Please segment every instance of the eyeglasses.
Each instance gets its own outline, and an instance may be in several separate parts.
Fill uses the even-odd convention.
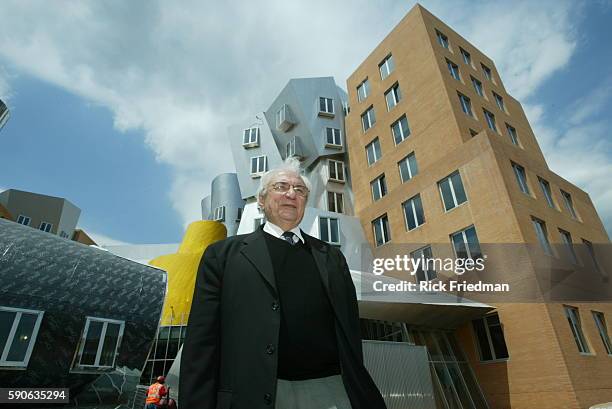
[[[292,188],[297,196],[304,197],[308,196],[309,190],[306,186],[302,185],[293,185],[289,183],[285,182],[276,182],[271,185],[272,189],[276,192],[284,194],[288,192]]]

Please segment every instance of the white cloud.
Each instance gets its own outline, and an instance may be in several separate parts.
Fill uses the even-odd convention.
[[[202,1],[166,2],[55,2],[14,0],[3,2],[0,17],[0,56],[18,69],[66,89],[112,111],[116,128],[120,130],[143,129],[146,143],[159,161],[171,166],[175,177],[169,194],[185,225],[200,217],[200,199],[208,193],[211,180],[221,172],[234,171],[225,129],[237,119],[264,110],[290,78],[333,75],[340,86],[345,86],[345,80],[412,6],[414,2],[326,1],[279,2],[274,0],[216,3],[214,8]],[[569,1],[514,2],[424,1],[426,7],[494,59],[509,92],[519,99],[530,97],[545,80],[568,64],[576,46],[574,21],[580,7]],[[565,145],[575,145],[574,139],[538,121],[538,136],[552,160],[568,151]],[[583,119],[577,112],[575,126]],[[584,107],[586,117],[593,113]],[[3,90],[0,72],[0,95]],[[539,118],[547,120],[543,111]]]
[[[126,242],[116,239],[110,237],[103,234],[94,232],[84,229],[83,229],[99,246],[120,245],[130,245],[131,243]]]

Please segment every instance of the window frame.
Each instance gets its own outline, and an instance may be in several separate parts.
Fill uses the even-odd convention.
[[[554,256],[554,255],[548,234],[548,230],[546,226],[546,222],[533,216],[531,218],[534,229],[539,243],[544,253],[550,256]]]
[[[115,366],[119,349],[123,340],[123,336],[125,329],[125,321],[113,319],[90,316],[86,316],[86,320],[84,329],[80,339],[71,372],[85,371],[90,370],[111,369],[115,367]],[[93,365],[83,364],[81,362],[91,322],[102,322],[103,324],[99,340]],[[108,324],[117,324],[120,326],[113,356],[113,361],[111,365],[99,365],[106,336]]]
[[[214,221],[218,221],[222,222],[225,221],[225,206],[217,206],[213,211],[213,216],[212,220]]]
[[[381,76],[381,80],[384,80],[389,77],[391,73],[395,70],[395,63],[392,54],[388,54],[381,62],[378,66],[379,68],[379,72]],[[383,67],[385,67],[386,74],[383,73]]]
[[[379,247],[391,241],[391,236],[389,223],[388,219],[388,215],[386,213],[374,219],[371,223],[373,231],[373,235],[375,247]],[[376,232],[376,227],[378,224],[380,221],[380,227],[381,237],[383,241],[380,243],[378,242]]]
[[[586,247],[589,254],[592,262],[597,272],[601,272],[602,271],[596,256],[595,249],[592,242],[583,238],[582,237],[582,242],[585,247]]]
[[[433,270],[426,270],[422,268],[416,271],[415,276],[417,283],[420,282],[425,281],[429,282],[438,279],[437,271],[432,269]],[[410,255],[410,259],[417,259],[422,257],[423,260],[433,259],[433,252],[430,244],[422,247],[418,249],[411,252]],[[425,250],[429,250],[430,255],[428,256],[425,255]],[[419,272],[422,272],[423,276],[423,279],[420,279]],[[433,276],[430,277],[430,273],[433,272]]]
[[[511,161],[513,172],[518,185],[520,191],[526,195],[531,197],[531,191],[529,187],[527,175],[525,168],[523,166]]]
[[[398,145],[410,137],[411,133],[410,126],[406,114],[404,114],[391,124],[391,132],[396,147]],[[395,131],[395,126],[397,123],[399,131],[400,132],[399,136],[401,139],[398,143],[398,135]],[[401,125],[404,119],[406,126],[406,130],[403,129]]]
[[[340,234],[340,220],[336,217],[319,216],[319,239],[329,244],[334,245],[341,245]],[[331,231],[332,233],[332,220],[336,220],[336,227],[337,231],[336,232],[338,240],[337,242],[333,241]],[[325,219],[325,225],[327,229],[327,235],[330,240],[324,240],[321,227]]]
[[[259,127],[251,127],[249,128],[245,128],[243,131],[243,141],[242,146],[245,148],[259,147],[260,129]],[[253,140],[253,133],[255,134]],[[247,131],[248,133],[248,140],[247,137]]]
[[[442,202],[443,208],[445,209],[445,213],[450,211],[468,202],[469,200],[466,189],[462,181],[461,174],[458,169],[437,182],[440,195]],[[453,198],[453,206],[447,209],[446,203],[444,199],[444,195],[442,189],[442,183],[448,179],[452,200]],[[464,195],[466,200],[459,203],[457,197],[457,193],[455,190],[455,186],[451,177],[456,174],[459,175],[459,180],[461,183],[461,187]]]
[[[376,123],[376,117],[373,105],[370,105],[361,115],[362,128],[364,133],[366,132],[373,127]],[[366,125],[365,118],[367,118],[367,127],[366,129]]]
[[[365,100],[370,94],[370,90],[369,79],[366,77],[357,87],[357,96],[358,102],[361,102]],[[363,88],[363,93],[359,91]]]
[[[483,109],[485,120],[489,129],[497,133],[499,133],[498,129],[496,124],[495,115],[486,109],[484,107]]]
[[[339,128],[329,127],[324,127],[325,141],[325,146],[332,148],[341,148],[343,147],[341,130]],[[330,132],[331,130],[331,136],[332,140],[330,143]],[[336,139],[338,142],[340,143],[336,143]]]
[[[582,325],[578,308],[571,306],[567,305],[563,305],[564,311],[569,325],[580,354],[583,355],[593,355],[590,347],[589,342],[582,328]],[[570,314],[571,311],[574,314]]]
[[[549,207],[553,209],[557,209],[557,208],[552,195],[552,190],[550,186],[550,183],[545,179],[539,176],[538,177],[538,183],[547,203]]]
[[[502,96],[493,91],[491,91],[493,95],[493,99],[494,99],[497,106],[502,112],[506,112],[505,104]]]
[[[481,67],[486,79],[488,80],[492,82],[493,82],[493,76],[492,71],[489,67],[482,63],[481,62]]]
[[[605,318],[605,314],[599,311],[591,310],[592,315],[599,333],[601,339],[605,349],[608,356],[612,357],[612,342],[609,335],[607,328],[607,324]]]
[[[420,194],[416,194],[402,203],[402,208],[404,216],[405,225],[406,231],[411,231],[416,229],[426,223],[425,213]],[[408,218],[408,210],[411,210],[412,216],[415,223],[414,227],[410,228]],[[417,212],[417,200],[420,206],[422,212],[421,217],[421,221],[419,224],[419,218]],[[410,209],[407,209],[407,206],[410,206]]]
[[[417,163],[415,152],[413,151],[407,155],[401,160],[398,163],[398,170],[400,175],[400,179],[402,183],[404,183],[410,180],[414,177],[419,174],[418,165],[418,161]],[[408,178],[404,180],[404,175],[402,171],[402,164],[405,163],[408,174]],[[411,168],[410,163],[411,163],[410,158],[414,159],[413,164],[414,162],[414,169]]]
[[[494,312],[483,317],[473,320],[471,326],[479,357],[479,361],[482,363],[497,362],[504,362],[510,360],[510,355],[505,338],[504,328],[497,312]],[[505,348],[508,353],[508,357],[497,357],[491,334],[491,327],[499,325],[504,340]],[[485,332],[489,349],[489,352],[492,358],[490,359],[485,359],[479,339],[477,331],[474,323],[478,321],[482,322]],[[487,318],[497,316],[498,324],[490,324]]]
[[[387,110],[390,111],[398,105],[402,98],[401,91],[399,86],[399,82],[397,82],[387,90],[384,94],[387,107]],[[393,105],[391,107],[389,99],[389,95],[391,95],[393,99],[392,100]]]
[[[328,159],[328,170],[329,180],[340,183],[345,183],[346,180],[345,175],[344,162],[342,161],[332,159]],[[335,177],[332,176],[332,169],[334,169],[335,176],[338,176],[340,174],[341,178]],[[337,170],[340,169],[340,172]]]
[[[475,117],[473,112],[470,98],[459,92],[457,92],[462,110],[462,112],[470,117],[474,118]]]
[[[319,107],[318,111],[319,115],[326,116],[334,116],[335,114],[335,106],[333,98],[331,98],[319,96]]]
[[[562,189],[560,189],[561,195],[563,198],[566,209],[570,214],[573,219],[578,220],[579,220],[577,211],[575,209],[572,197],[570,193],[565,191]]]
[[[30,226],[31,222],[31,217],[21,214],[17,217],[16,222],[19,224],[26,226]],[[26,222],[28,223],[25,223]]]
[[[476,78],[472,76],[470,76],[473,87],[477,95],[484,98],[485,96],[483,85],[481,81]]]
[[[372,166],[378,162],[382,157],[382,149],[380,145],[380,142],[379,137],[375,137],[371,142],[367,144],[365,148],[366,152],[366,160],[368,164],[368,167]],[[374,158],[374,162],[370,162],[370,151],[369,147],[371,146],[372,148],[372,154]],[[376,156],[376,147],[378,147],[378,151],[380,155],[381,156]]]
[[[460,82],[461,82],[461,76],[459,66],[455,63],[449,59],[447,58],[446,60],[448,69],[451,76],[451,77]]]
[[[519,141],[518,134],[515,128],[507,123],[505,123],[507,132],[512,144],[519,147],[521,146]]]
[[[439,44],[439,45],[448,50],[450,50],[450,43],[448,37],[443,33],[437,29],[435,29],[436,33],[437,40]]]
[[[267,155],[257,155],[259,156],[254,156],[250,158],[250,173],[251,177],[255,178],[256,177],[261,177],[267,170],[268,166],[267,159]],[[263,171],[259,171],[260,158],[263,158]],[[256,172],[253,172],[253,166],[255,160],[257,165],[256,168]]]
[[[371,190],[371,195],[373,202],[377,202],[387,195],[388,191],[386,183],[386,178],[384,173],[370,182]],[[376,198],[375,191],[375,186],[378,193],[379,198]]]
[[[472,260],[483,257],[482,251],[475,226],[473,225],[474,224],[450,234],[449,236],[455,257],[455,258],[460,259],[470,259]],[[465,258],[459,256],[456,248],[454,239],[457,235],[461,235],[462,243],[466,251],[467,257]],[[476,238],[476,242],[471,244],[468,240],[466,232],[472,228],[474,232],[474,237]],[[472,249],[469,247],[472,245],[478,246],[477,247],[478,256],[472,254]]]
[[[11,327],[7,336],[6,342],[4,345],[0,345],[0,368],[27,368],[40,328],[45,311],[4,306],[0,306],[0,311],[13,312],[15,313]],[[8,361],[7,359],[13,343],[15,340],[15,336],[23,313],[36,315],[36,319],[24,357],[24,359],[20,361]]]
[[[572,237],[570,232],[562,229],[558,228],[559,233],[561,236],[563,242],[569,254],[570,261],[574,264],[577,265],[579,264],[578,258],[574,248]]]
[[[472,61],[471,54],[463,48],[462,47],[458,47],[460,48],[460,53],[465,64],[470,66],[473,67]]]
[[[335,213],[344,214],[344,197],[343,193],[339,192],[331,191],[327,190],[327,210]],[[331,208],[330,203],[333,202],[333,208]]]
[[[51,233],[52,227],[53,229],[53,224],[48,222],[42,221],[41,221],[39,225],[38,229],[45,232]]]

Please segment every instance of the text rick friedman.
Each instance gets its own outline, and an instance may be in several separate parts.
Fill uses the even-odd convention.
[[[484,283],[480,281],[473,283],[469,283],[466,281],[457,281],[451,280],[447,282],[435,281],[437,282],[423,281],[417,283],[405,281],[401,281],[396,283],[384,283],[381,281],[375,281],[373,284],[373,290],[382,292],[387,291],[398,292],[409,291],[446,292],[510,292],[510,285],[507,283]]]

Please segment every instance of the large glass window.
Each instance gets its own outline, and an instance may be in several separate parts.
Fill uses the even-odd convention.
[[[389,224],[387,215],[386,214],[372,221],[373,231],[374,229],[374,235],[376,246],[379,246],[386,243],[391,240],[390,235]]]
[[[375,125],[376,121],[376,119],[375,114],[373,106],[371,106],[361,115],[362,121],[363,130],[364,132],[371,128],[371,127]]]
[[[461,80],[460,75],[459,69],[458,65],[451,61],[447,59],[446,61],[450,75],[455,79],[459,81]]]
[[[606,351],[608,355],[612,355],[612,344],[609,337],[606,323],[604,314],[602,312],[592,311],[593,317],[595,321],[601,339],[604,345]]]
[[[420,195],[416,195],[405,202],[402,205],[404,212],[406,227],[408,231],[412,230],[421,225],[425,222],[424,212],[421,200]]]
[[[19,215],[17,219],[17,223],[24,225],[29,226],[31,222],[31,218],[27,216],[23,215]]]
[[[401,99],[401,93],[398,82],[396,83],[385,93],[385,97],[387,105],[387,107],[389,111],[398,104]]]
[[[336,147],[342,147],[341,133],[340,129],[336,128],[326,127],[325,130],[326,140],[326,144],[327,146]]]
[[[399,172],[402,183],[407,181],[418,174],[418,168],[415,154],[412,152],[398,163]]]
[[[474,88],[476,92],[479,96],[484,97],[484,93],[482,83],[477,79],[473,77],[471,77],[471,80]]]
[[[582,239],[582,242],[586,248],[589,255],[594,266],[596,271],[601,272],[601,268],[598,262],[593,245],[591,242],[585,239]]]
[[[382,155],[381,153],[381,149],[379,139],[378,137],[366,146],[366,154],[368,165],[370,166],[372,165],[380,159]]]
[[[499,109],[503,111],[505,111],[505,107],[503,99],[501,96],[494,92],[492,92],[496,103]]]
[[[466,195],[459,172],[457,171],[438,182],[439,188],[443,202],[446,211],[450,210],[467,201]]]
[[[520,147],[517,132],[515,128],[508,124],[506,124],[506,128],[510,139],[512,144]]]
[[[565,314],[579,351],[580,353],[584,353],[586,354],[590,353],[590,350],[582,329],[581,324],[580,316],[577,308],[569,306],[564,306]]]
[[[45,231],[46,232],[50,232],[52,228],[53,225],[51,223],[45,222],[44,221],[40,223],[39,230]]]
[[[253,127],[251,128],[245,129],[243,135],[243,145],[246,147],[254,147],[259,145],[259,128],[257,127]]]
[[[482,69],[485,76],[489,81],[492,81],[492,72],[490,68],[483,64],[481,64]]]
[[[471,226],[463,230],[457,232],[451,235],[451,239],[456,257],[460,259],[474,259],[481,258],[482,254],[479,243],[475,227]]]
[[[141,384],[152,384],[157,376],[167,376],[171,366],[176,358],[177,354],[183,343],[186,333],[187,325],[187,320],[185,313],[181,313],[181,317],[175,322],[173,321],[172,325],[159,327],[158,332],[150,351],[145,368],[141,376]]]
[[[36,339],[40,326],[44,312],[43,311],[6,307],[0,306],[0,367],[27,367]]]
[[[545,222],[541,220],[536,218],[532,218],[532,222],[539,242],[544,252],[549,255],[553,255],[552,249],[549,241]]]
[[[442,47],[447,49],[449,48],[449,44],[448,37],[444,34],[437,30],[436,31],[436,35],[438,42]]]
[[[338,219],[325,217],[320,217],[319,220],[320,235],[320,239],[331,244],[340,245],[339,230],[339,226]]]
[[[404,115],[396,121],[391,125],[392,133],[394,140],[396,145],[400,143],[406,139],[410,135],[410,131],[406,115]]]
[[[578,262],[576,254],[574,249],[573,242],[570,232],[560,229],[559,228],[559,232],[562,238],[564,244],[566,248],[570,261],[574,264],[578,264]]]
[[[509,357],[502,326],[498,314],[497,313],[472,321],[474,332],[479,350],[481,361],[487,361],[505,359]]]
[[[495,118],[494,114],[485,109],[483,109],[484,114],[488,127],[495,132],[497,132],[497,130]]]
[[[465,50],[462,48],[460,48],[460,52],[465,64],[472,66],[471,56],[470,53]]]
[[[95,368],[101,367],[108,368],[114,367],[117,353],[122,339],[124,328],[124,321],[115,320],[91,317],[87,317],[87,319],[78,351],[75,367],[86,368],[90,367]]]
[[[516,179],[520,189],[522,192],[528,195],[530,194],[529,188],[527,183],[527,179],[525,170],[522,166],[515,163],[512,163],[512,167],[515,174]]]
[[[383,174],[371,182],[371,189],[373,200],[376,201],[380,199],[386,195],[387,193],[387,189],[385,175]]]
[[[319,100],[319,113],[330,115],[334,115],[334,107],[333,100],[332,98],[320,97]]]
[[[385,79],[393,72],[395,67],[394,60],[392,55],[388,55],[379,65],[379,69],[381,77],[381,79]]]
[[[368,79],[365,79],[357,88],[358,101],[360,102],[366,99],[370,93],[370,87]]]

